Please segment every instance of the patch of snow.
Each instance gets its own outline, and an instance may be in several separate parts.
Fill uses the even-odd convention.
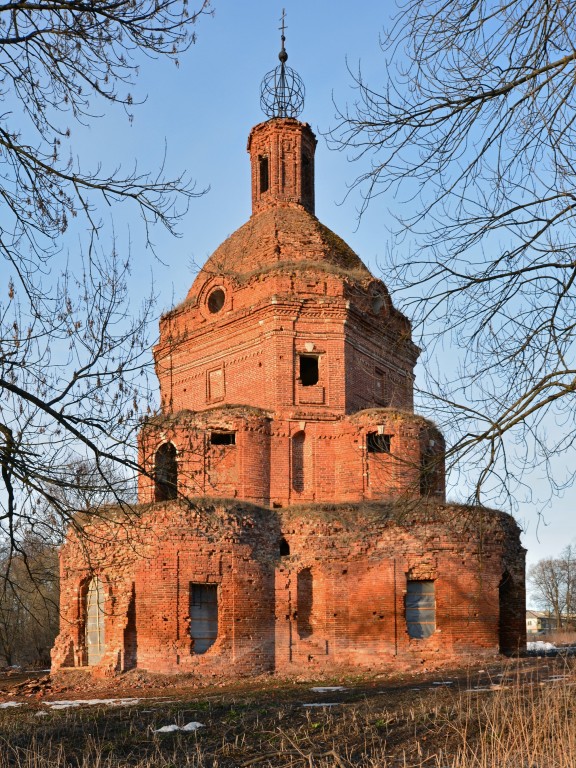
[[[448,686],[453,685],[453,681],[452,680],[449,680],[445,681],[435,681],[431,684],[433,685],[438,686]]]
[[[82,706],[96,706],[100,705],[115,706],[130,706],[138,703],[141,699],[133,698],[126,698],[124,699],[101,699],[79,700],[43,701],[43,704],[53,710],[60,710],[70,708],[74,708]]]
[[[338,706],[341,704],[337,702],[326,702],[324,703],[306,703],[302,704],[302,707],[310,708],[329,707]]]
[[[326,687],[315,687],[311,688],[311,691],[318,693],[338,692],[347,690],[342,686],[334,686],[330,687],[328,686]]]
[[[201,728],[205,727],[202,723],[192,721],[192,722],[188,723],[182,727],[181,726],[181,731],[188,732],[193,732]]]
[[[553,650],[557,647],[552,643],[542,641],[538,640],[540,641],[535,641],[527,642],[527,650],[532,651],[544,651]]]
[[[10,702],[4,702],[0,703],[0,709],[4,709],[9,708],[18,707],[22,706],[22,703],[18,702],[8,701]]]
[[[42,710],[38,710],[35,714],[36,717],[47,717],[48,715],[48,713],[47,712]]]
[[[201,728],[206,727],[201,723],[192,721],[183,726],[179,726],[175,724],[167,725],[153,731],[155,733],[171,733],[180,731],[185,732],[195,732]]]

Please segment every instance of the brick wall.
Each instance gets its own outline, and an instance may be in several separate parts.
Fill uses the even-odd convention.
[[[93,671],[102,674],[135,666],[156,672],[192,672],[210,679],[270,671],[285,675],[314,670],[328,672],[350,667],[380,669],[391,663],[404,665],[512,650],[525,643],[524,604],[524,554],[515,522],[506,514],[485,509],[417,503],[314,506],[274,510],[237,503],[204,501],[189,505],[174,502],[139,508],[140,519],[123,522],[120,511],[114,523],[94,523],[89,533],[97,543],[84,550],[71,533],[61,553],[62,607],[61,631],[53,654],[54,668],[83,665],[85,658],[83,590],[91,574],[98,574],[106,588],[104,657]],[[218,632],[216,641],[205,653],[195,654],[190,631],[190,584],[215,584],[218,596]],[[407,580],[432,580],[435,591],[435,629],[428,639],[409,638],[405,610]],[[290,553],[281,555],[282,538]],[[509,584],[503,595],[502,578]]]

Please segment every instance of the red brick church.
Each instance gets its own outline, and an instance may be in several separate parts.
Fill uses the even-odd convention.
[[[160,413],[143,425],[139,442],[141,474],[137,509],[112,511],[89,524],[90,544],[81,546],[72,531],[61,551],[61,629],[53,653],[53,668],[87,667],[100,674],[138,667],[153,672],[193,672],[202,678],[271,672],[287,675],[450,660],[457,656],[517,651],[525,642],[524,555],[515,521],[504,512],[446,504],[442,436],[436,427],[413,411],[414,369],[419,351],[411,339],[410,321],[394,307],[384,282],[374,277],[348,245],[314,216],[314,158],[316,139],[309,125],[297,120],[302,101],[301,80],[288,66],[283,42],[279,65],[264,81],[263,104],[270,119],[253,127],[247,142],[251,166],[252,216],[213,253],[197,276],[183,303],[161,318],[159,344],[153,349],[161,396]]]

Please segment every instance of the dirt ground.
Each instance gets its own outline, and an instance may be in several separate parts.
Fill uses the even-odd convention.
[[[466,739],[474,739],[474,727],[462,717],[480,702],[514,685],[540,689],[573,675],[573,660],[558,658],[526,658],[509,661],[498,660],[462,668],[447,668],[399,673],[348,675],[328,680],[284,680],[268,677],[205,686],[189,677],[165,677],[137,671],[98,681],[80,671],[69,671],[52,679],[44,673],[10,670],[0,673],[0,740],[14,758],[11,765],[32,749],[47,758],[57,746],[66,757],[66,765],[81,765],[89,750],[104,749],[104,754],[94,755],[93,764],[106,757],[111,766],[143,766],[170,765],[171,756],[177,748],[179,765],[232,766],[322,764],[400,766],[433,766],[435,759],[458,749],[463,727],[468,728]],[[183,726],[192,721],[203,724],[197,731],[157,732],[167,725]],[[54,710],[52,702],[80,702],[86,703]],[[133,699],[118,706],[99,700]]]

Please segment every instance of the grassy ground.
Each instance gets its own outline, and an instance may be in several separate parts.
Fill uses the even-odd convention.
[[[409,676],[359,678],[322,682],[318,686],[343,685],[344,691],[313,692],[314,683],[286,683],[265,679],[219,689],[187,689],[185,684],[154,690],[141,678],[139,691],[124,678],[119,687],[87,691],[75,680],[74,689],[49,696],[53,699],[146,694],[136,705],[115,707],[99,705],[52,711],[44,699],[26,698],[19,707],[0,709],[0,768],[153,768],[263,766],[402,768],[570,768],[576,767],[576,705],[574,696],[576,676],[573,667],[555,659],[527,660],[512,665]],[[184,725],[195,720],[205,726],[196,732],[154,733],[158,728],[171,724]],[[332,704],[336,706],[307,707],[303,704]],[[0,701],[11,698],[0,693]]]

